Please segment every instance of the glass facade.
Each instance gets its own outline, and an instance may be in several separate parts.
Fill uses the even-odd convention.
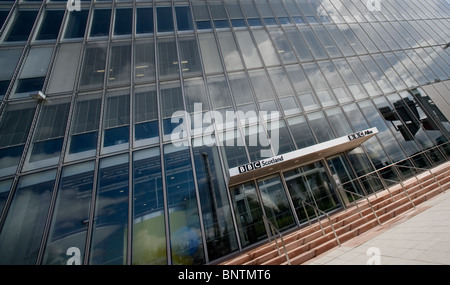
[[[398,182],[412,173],[388,165],[395,163],[427,169],[450,159],[449,101],[438,105],[424,86],[440,85],[435,89],[443,99],[450,95],[450,4],[444,0],[399,0],[379,1],[379,8],[369,7],[366,0],[196,0],[80,1],[78,10],[66,8],[66,1],[46,0],[2,0],[0,4],[0,251],[0,264],[211,264],[267,239],[269,233],[262,217],[267,218],[282,231],[303,227],[315,212],[301,202],[307,202],[326,212],[342,209],[344,201],[336,189],[336,177],[343,183],[385,166],[379,177]],[[378,134],[357,148],[285,169],[267,170],[267,175],[236,184],[229,184],[229,169],[321,143],[372,127],[378,128]],[[352,191],[374,193],[390,182],[366,178],[344,186]],[[35,100],[38,90],[47,96],[44,100]]]

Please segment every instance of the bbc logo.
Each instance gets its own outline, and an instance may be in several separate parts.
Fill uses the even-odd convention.
[[[261,168],[261,164],[258,160],[258,162],[256,162],[244,165],[243,166],[239,166],[239,173],[243,173],[254,170],[255,169]]]

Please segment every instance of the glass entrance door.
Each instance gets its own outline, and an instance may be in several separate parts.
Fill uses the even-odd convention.
[[[307,205],[309,204],[325,212],[331,211],[340,207],[340,203],[333,186],[329,179],[325,168],[321,161],[292,170],[283,173],[289,193],[291,196],[294,207],[300,223],[306,222],[308,218],[312,218],[315,217],[315,213],[314,208]],[[306,204],[302,204],[303,200]]]

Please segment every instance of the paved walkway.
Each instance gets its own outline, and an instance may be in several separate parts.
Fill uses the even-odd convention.
[[[394,265],[431,265],[450,264],[450,189],[417,206],[415,210],[410,210],[397,218],[393,221],[371,230],[347,242],[343,243],[340,247],[318,256],[304,264],[317,265],[362,265],[369,264]]]

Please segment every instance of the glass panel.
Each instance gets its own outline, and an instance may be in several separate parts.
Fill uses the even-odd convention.
[[[69,12],[67,21],[66,28],[64,35],[64,38],[83,38],[85,34],[86,27],[89,11],[90,10],[83,10],[79,11],[73,11]]]
[[[131,8],[117,8],[116,11],[114,29],[114,35],[131,35],[132,31],[132,16],[133,12]]]
[[[249,83],[246,77],[245,73],[234,73],[229,75],[229,80],[233,95],[235,101],[237,105],[245,104],[254,102],[253,96],[250,87]]]
[[[253,71],[249,72],[250,80],[253,86],[257,100],[261,102],[262,101],[267,99],[271,99],[275,98],[275,96],[269,82],[270,82],[264,70],[256,70],[258,71]]]
[[[269,36],[265,30],[254,30],[253,33],[254,36],[259,50],[266,66],[279,65],[280,63],[278,58],[277,53],[271,41]]]
[[[155,51],[154,44],[152,40],[147,40],[145,41],[137,41],[135,45],[135,79],[134,77],[135,82],[151,82],[155,81],[156,76],[155,65]]]
[[[340,103],[343,103],[348,102],[353,100],[353,99],[347,90],[337,71],[331,61],[323,61],[318,63],[319,66],[321,70],[328,82],[334,94]]]
[[[109,152],[128,148],[129,142],[130,105],[130,95],[128,90],[123,90],[119,91],[111,91],[106,94],[106,104],[104,114],[104,123],[103,121],[104,128],[103,147],[110,147],[112,148],[102,150]]]
[[[151,148],[133,153],[133,205],[134,209],[133,226],[133,256],[132,265],[138,265],[142,264],[149,265],[162,265],[167,264],[165,223],[164,212],[164,202],[161,172],[160,153],[159,148]]]
[[[340,51],[339,50],[335,45],[335,44],[324,27],[320,26],[314,26],[313,29],[317,35],[323,46],[328,53],[331,58],[333,58],[342,56]]]
[[[308,47],[300,35],[297,29],[295,28],[287,28],[285,30],[287,38],[289,39],[298,57],[300,62],[310,61],[314,59],[313,58],[310,52]]]
[[[109,56],[109,60],[108,85],[110,86],[125,85],[130,83],[131,69],[131,43],[113,43],[111,47],[111,52]]]
[[[95,9],[93,13],[93,19],[91,24],[90,37],[107,36],[109,35],[109,31],[111,14],[111,9]]]
[[[22,177],[20,179],[0,234],[0,264],[17,265],[32,265],[36,264],[38,254],[47,217],[56,174],[56,170],[52,170]]]
[[[161,85],[160,90],[160,97],[162,109],[161,108],[161,113],[163,121],[163,126],[164,140],[166,141],[171,140],[171,136],[174,130],[179,124],[176,124],[176,122],[172,122],[172,117],[177,120],[174,116],[177,111],[185,111],[181,88],[179,83],[170,83]],[[183,119],[182,124],[186,124],[186,118],[180,118]],[[187,135],[184,131],[183,137]],[[188,128],[187,126],[184,127]]]
[[[173,32],[174,30],[173,17],[172,12],[172,8],[170,7],[157,7],[157,20],[158,32]]]
[[[96,155],[96,151],[100,116],[101,100],[101,93],[97,94],[78,96],[72,121],[71,134],[69,140],[68,154],[66,158],[68,160],[78,159]]]
[[[193,113],[196,109],[195,104],[201,104],[200,111],[205,111],[209,110],[209,103],[208,98],[206,92],[205,84],[202,78],[198,78],[194,79],[184,80],[184,88],[186,103],[187,108],[188,112]]]
[[[325,110],[326,115],[330,124],[334,130],[336,137],[340,137],[345,136],[352,133],[353,131],[345,116],[342,111],[339,107],[334,108]]]
[[[33,139],[32,147],[29,151],[29,164],[24,167],[26,169],[31,169],[57,163],[62,149],[66,126],[70,105],[69,99],[63,99],[61,100],[55,100],[50,104],[44,104],[41,111]]]
[[[181,37],[183,38],[179,38],[180,60],[181,64],[181,68],[184,76],[191,76],[200,75],[202,71],[200,59],[197,42],[195,38],[185,37]]]
[[[105,71],[106,57],[107,51],[106,44],[89,44],[87,45],[84,57],[84,63],[82,68],[80,84],[80,89],[95,88],[102,87],[103,85]]]
[[[287,199],[286,193],[280,179],[279,175],[275,175],[267,178],[261,179],[257,181],[265,214],[267,217],[278,230],[282,231],[294,226],[295,222]]]
[[[219,42],[223,57],[226,69],[229,73],[231,71],[242,70],[243,68],[242,62],[235,42],[233,36],[230,32],[225,32],[223,33],[218,33]]]
[[[40,27],[36,37],[36,40],[52,40],[57,38],[60,28],[61,24],[64,14],[64,10],[47,10],[44,16]]]
[[[170,38],[166,39],[165,38],[158,41],[159,61],[159,73],[160,77],[164,79],[175,78],[179,77],[179,71],[177,51],[175,40],[174,38]]]
[[[331,128],[326,118],[323,113],[324,112],[319,111],[319,112],[312,113],[307,115],[308,120],[315,135],[319,143],[320,143],[334,139],[335,137]]]
[[[227,194],[228,190],[224,182],[225,180],[220,162],[218,148],[215,146],[211,147],[207,146],[210,142],[212,146],[215,142],[205,138],[192,141],[195,148],[193,148],[195,167],[201,203],[202,214],[205,231],[209,259],[214,260],[238,249],[236,234],[234,230],[232,219],[230,206]]]
[[[244,61],[247,68],[255,68],[262,67],[262,63],[259,56],[258,51],[250,35],[250,31],[239,31],[237,32],[236,33],[236,37],[239,44]]]
[[[72,264],[82,264],[84,257],[84,252],[86,241],[89,218],[91,200],[94,178],[94,161],[66,167],[63,170],[58,192],[51,226],[43,260],[43,264],[61,265]],[[80,254],[75,256],[76,259],[71,258],[72,255],[70,250],[77,250]]]
[[[0,126],[0,160],[1,176],[7,175],[15,173],[18,164],[23,151],[35,112],[36,104],[30,103],[11,104],[9,103],[3,113],[2,120]]]
[[[192,20],[191,11],[189,6],[177,6],[176,8],[175,6],[177,25],[178,31],[192,31],[194,28],[193,22]]]
[[[62,44],[59,49],[49,82],[47,90],[48,94],[63,92],[68,92],[73,90],[81,51],[82,45],[83,44],[76,43],[72,44]]]
[[[347,40],[356,53],[357,54],[363,54],[367,53],[366,50],[354,33],[352,29],[347,25],[338,25],[339,30],[343,33],[344,36]]]
[[[151,86],[146,88],[140,89],[135,90],[135,98],[134,104],[135,108],[134,117],[134,124],[135,130],[134,134],[135,138],[135,146],[140,146],[146,144],[156,143],[159,142],[158,110],[157,109],[157,95],[155,86]]]
[[[14,48],[10,49],[0,49],[0,64],[3,68],[0,71],[0,98],[2,98],[2,95],[5,95],[11,79],[13,75],[23,50],[22,48]]]
[[[381,91],[372,78],[370,74],[366,69],[359,59],[360,58],[354,57],[352,58],[347,58],[348,63],[353,69],[356,75],[362,83],[366,90],[369,95],[369,96],[373,96],[380,95]]]
[[[217,44],[215,38],[213,34],[202,34],[198,35],[201,52],[205,71],[208,75],[210,73],[221,72],[223,71],[218,50]]]
[[[303,66],[312,86],[318,97],[323,107],[334,105],[337,103],[330,91],[327,83],[323,75],[318,67],[316,63],[310,63],[308,64],[304,64]]]
[[[311,29],[308,27],[299,27],[301,35],[306,39],[306,42],[309,46],[309,51],[311,51],[315,58],[316,59],[318,60],[327,58],[328,56],[318,40]]]
[[[232,106],[231,95],[229,91],[227,82],[225,76],[211,76],[207,78],[207,84],[210,96],[213,109],[220,109],[220,108]]]
[[[26,41],[30,34],[36,18],[38,11],[23,10],[19,10],[16,14],[11,24],[8,32],[5,38],[5,41]]]
[[[119,265],[126,264],[127,247],[128,214],[129,168],[128,155],[123,155],[110,157],[100,160],[100,164],[98,180],[98,188],[96,198],[95,212],[90,255],[90,264],[105,265]]]
[[[240,133],[239,130],[230,130],[219,133],[219,140],[222,147],[222,151],[224,158],[225,169],[229,169],[248,163],[248,160],[244,142]]]
[[[175,265],[190,265],[201,264],[205,262],[200,227],[199,214],[197,206],[197,198],[189,149],[186,147],[175,147],[172,143],[164,146],[165,175],[169,212],[170,235],[170,240],[172,252],[172,263]]]
[[[269,32],[271,36],[274,43],[276,49],[283,63],[286,64],[293,63],[298,61],[288,42],[286,37],[282,31],[283,30],[270,30]]]
[[[240,240],[243,247],[264,239],[267,235],[267,233],[264,225],[262,208],[258,198],[255,186],[252,181],[251,182],[230,188],[231,197],[239,231]]]
[[[148,9],[147,7],[143,8],[140,7],[136,9],[136,34],[154,33],[153,12],[153,8],[149,7]]]
[[[310,128],[304,116],[300,116],[296,117],[287,119],[288,124],[290,128],[296,143],[298,149],[301,149],[315,144],[315,140]]]
[[[287,129],[285,121],[281,119],[272,119],[268,123],[268,132],[271,139],[271,145],[275,155],[287,153],[295,150],[295,147],[293,143],[290,135]]]
[[[268,70],[269,76],[270,77],[275,90],[278,95],[279,99],[281,97],[285,97],[294,94],[294,90],[292,88],[288,78],[283,68],[272,68]]]
[[[13,180],[12,179],[8,180],[0,181],[0,212],[2,212],[7,200]]]
[[[196,2],[192,3],[194,18],[196,22],[197,29],[201,30],[204,29],[211,29],[212,27],[210,19],[209,11],[205,1],[194,1]]]
[[[380,70],[374,61],[371,56],[366,55],[368,56],[361,56],[360,58],[363,64],[364,64],[368,71],[374,79],[378,84],[383,92],[384,93],[389,93],[394,91],[394,89],[390,83],[390,82],[383,72]]]

